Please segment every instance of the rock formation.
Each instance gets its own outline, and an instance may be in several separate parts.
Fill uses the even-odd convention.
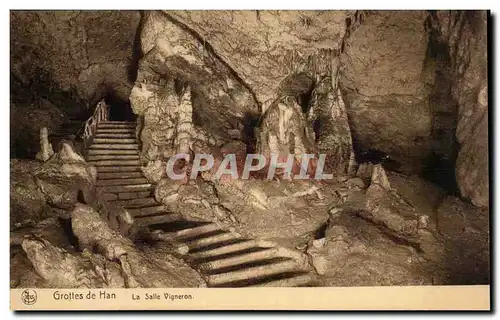
[[[466,284],[489,284],[489,193],[487,43],[487,12],[468,11],[255,11],[45,12],[13,12],[11,53],[13,84],[11,107],[11,156],[34,159],[39,130],[40,150],[35,161],[11,159],[11,265],[26,268],[26,277],[13,270],[11,286],[84,287],[198,287],[212,284],[198,273],[199,262],[186,257],[197,240],[194,254],[231,247],[233,241],[248,239],[256,243],[272,242],[302,257],[309,270],[314,270],[318,286]],[[102,100],[114,110],[129,112],[129,123],[110,122],[95,155],[96,168],[89,165],[78,148],[79,138],[75,135],[70,142],[52,134],[71,119],[82,124],[93,113],[89,107]],[[326,155],[325,171],[334,177],[324,180],[285,180],[280,171],[274,180],[266,180],[267,167],[241,179],[247,154],[262,154],[269,160],[275,153],[281,163],[291,154],[295,155],[294,175],[303,154]],[[113,188],[144,188],[144,192],[123,192],[124,199],[104,200],[93,190],[98,176]],[[187,173],[185,179],[173,180],[167,174],[167,162],[176,154],[188,154],[187,161],[177,161],[174,171]],[[215,161],[212,169],[194,173],[195,154],[210,154]],[[168,235],[181,235],[194,224],[206,233],[188,236],[180,248]],[[218,167],[236,163],[238,179],[227,172],[218,177]],[[309,175],[317,169],[316,159],[307,167]],[[248,247],[249,255],[265,255]],[[40,123],[30,120],[41,114]],[[121,165],[108,164],[118,158]]]
[[[456,162],[456,175],[457,183],[463,196],[470,199],[476,206],[489,207],[489,180],[488,139],[488,91],[487,68],[487,42],[487,12],[451,12],[437,12],[432,17],[440,42],[447,46],[451,68],[451,94],[457,103],[457,116],[456,139],[460,145]]]
[[[50,158],[54,153],[52,146],[48,139],[48,131],[46,127],[44,127],[40,129],[40,150],[37,154],[35,158],[40,161],[44,162],[50,159]]]
[[[344,49],[341,58],[340,88],[343,94],[350,118],[350,124],[359,149],[369,148],[383,151],[407,167],[402,169],[415,172],[421,170],[422,161],[429,148],[428,143],[431,124],[431,118],[427,104],[429,93],[429,80],[433,75],[433,70],[425,64],[428,36],[425,29],[425,24],[428,14],[423,11],[371,12],[359,12],[350,19],[349,36],[345,38]]]
[[[62,209],[71,210],[78,201],[79,193],[92,189],[96,182],[97,173],[94,167],[86,163],[82,156],[75,152],[69,141],[61,144],[60,151],[54,155],[51,159],[43,164],[35,173],[35,182],[42,192],[47,198],[50,204]]]

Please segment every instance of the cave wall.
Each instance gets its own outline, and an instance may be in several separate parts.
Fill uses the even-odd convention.
[[[350,22],[349,34],[345,40],[341,61],[343,66],[340,81],[340,85],[346,101],[357,150],[375,149],[386,153],[403,165],[399,170],[407,172],[421,172],[423,164],[422,160],[428,154],[431,129],[431,117],[429,105],[429,94],[433,78],[432,65],[426,64],[426,54],[428,43],[428,35],[425,25],[428,13],[424,11],[381,11],[377,12],[361,12],[354,16]]]
[[[272,103],[278,93],[281,82],[289,75],[313,68],[310,64],[317,58],[314,68],[328,72],[329,60],[333,56],[321,57],[322,51],[330,51],[339,50],[347,29],[345,19],[353,15],[354,11],[280,11],[259,10],[255,11],[169,11],[165,13],[167,17],[181,23],[208,43],[219,57],[228,64],[241,79],[254,93],[259,104],[264,105]]]
[[[457,117],[456,138],[459,145],[456,161],[456,179],[462,196],[471,200],[474,205],[489,207],[488,113],[488,62],[487,51],[488,13],[484,11],[438,11],[433,13],[431,22],[437,33],[438,40],[447,46],[450,59],[449,72],[452,79],[450,86],[450,94],[457,104]]]
[[[124,99],[127,99],[135,76],[132,63],[135,37],[141,15],[136,11],[12,11],[11,16],[11,74],[24,84],[40,88],[44,91],[56,90],[65,91],[73,91],[78,98],[92,103],[98,100],[102,90],[108,86]]]
[[[69,131],[75,133],[89,116],[93,105],[105,96],[112,96],[119,100],[127,100],[135,78],[139,48],[136,45],[136,34],[140,20],[140,13],[136,11],[11,11],[10,17],[11,111],[11,157],[33,158],[38,150],[39,131],[42,126],[48,127],[51,135],[63,130],[62,126],[72,126],[72,119],[79,119]]]

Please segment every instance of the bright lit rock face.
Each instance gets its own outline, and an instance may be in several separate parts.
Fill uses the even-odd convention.
[[[241,11],[221,12],[213,11],[209,12],[199,11],[168,11],[167,15],[186,26],[211,46],[219,58],[226,62],[252,91],[260,104],[271,102],[274,98],[282,80],[291,74],[299,72],[304,68],[310,68],[321,50],[330,51],[339,50],[343,41],[347,28],[345,20],[354,13],[347,11]],[[319,61],[317,68],[325,68],[324,61]]]

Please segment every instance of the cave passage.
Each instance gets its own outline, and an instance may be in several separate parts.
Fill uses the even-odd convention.
[[[104,99],[106,103],[109,107],[109,121],[136,121],[136,116],[133,112],[131,108],[130,101],[119,97],[113,94],[108,94]]]

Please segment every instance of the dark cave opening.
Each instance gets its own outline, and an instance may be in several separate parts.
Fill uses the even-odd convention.
[[[313,79],[312,79],[304,73],[299,73],[297,74],[293,74],[289,76],[282,81],[280,85],[280,91],[283,96],[291,96],[295,97],[296,101],[301,107],[303,112],[307,113],[310,107],[310,102],[315,83]]]
[[[137,116],[133,113],[129,99],[124,99],[116,94],[114,91],[110,91],[104,96],[104,100],[109,107],[109,121],[136,121]]]

